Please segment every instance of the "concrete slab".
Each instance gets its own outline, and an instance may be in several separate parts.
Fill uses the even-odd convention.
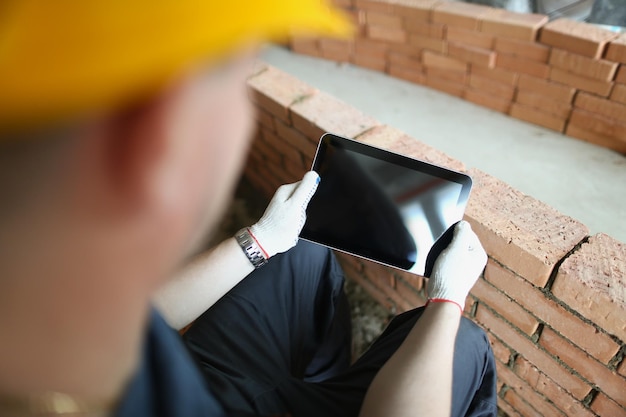
[[[606,149],[564,136],[558,133],[520,121],[448,95],[362,68],[295,54],[283,48],[270,46],[262,54],[262,59],[314,86],[333,95],[385,123],[391,125],[463,162],[469,167],[475,167],[505,181],[521,191],[545,202],[563,213],[579,220],[588,226],[592,234],[604,232],[626,243],[626,157]]]

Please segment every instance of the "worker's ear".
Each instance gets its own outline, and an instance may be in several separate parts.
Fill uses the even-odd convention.
[[[144,103],[105,118],[92,132],[95,136],[93,146],[97,149],[91,149],[98,155],[93,155],[99,162],[102,185],[109,193],[107,197],[115,200],[106,202],[115,204],[116,209],[129,210],[143,210],[154,205],[170,204],[172,197],[172,175],[177,173],[176,163],[180,163],[178,148],[185,145],[182,141],[176,142],[173,135],[168,130],[168,109],[172,96],[167,92]]]

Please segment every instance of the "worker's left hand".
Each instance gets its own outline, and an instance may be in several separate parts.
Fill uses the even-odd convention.
[[[290,249],[296,245],[300,233],[306,221],[306,209],[310,200],[317,189],[320,178],[316,172],[311,171],[306,173],[301,181],[279,187],[258,223],[250,227],[250,231],[265,254],[267,258]]]

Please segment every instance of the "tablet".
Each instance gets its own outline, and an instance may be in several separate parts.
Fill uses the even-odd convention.
[[[400,269],[423,275],[427,256],[432,246],[447,229],[462,218],[469,197],[472,181],[467,175],[425,162],[331,134],[325,134],[320,140],[312,167],[321,176],[321,181],[307,208],[307,219],[300,237],[328,247]]]

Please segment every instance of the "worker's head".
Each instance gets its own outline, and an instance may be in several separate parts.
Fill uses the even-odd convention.
[[[290,33],[346,34],[346,23],[317,0],[247,0],[238,2],[197,0],[112,0],[104,1],[64,0],[6,0],[0,6],[0,194],[0,265],[2,275],[11,274],[45,288],[46,275],[56,275],[55,285],[74,283],[61,281],[88,272],[126,282],[125,286],[146,285],[139,277],[151,277],[151,286],[168,274],[191,250],[205,231],[219,219],[244,160],[254,118],[247,97],[245,80],[254,68],[253,52],[263,40],[285,39]]]

